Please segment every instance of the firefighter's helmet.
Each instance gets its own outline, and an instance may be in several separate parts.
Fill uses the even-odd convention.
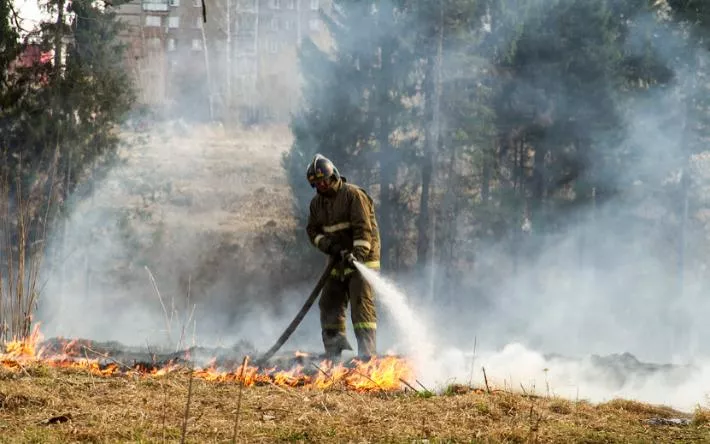
[[[316,154],[310,164],[307,170],[307,179],[313,188],[315,187],[317,182],[325,179],[338,180],[340,177],[338,170],[330,160],[321,154]]]

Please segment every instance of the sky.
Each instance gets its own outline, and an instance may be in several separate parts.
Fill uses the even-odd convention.
[[[22,20],[22,25],[25,30],[28,30],[37,25],[43,14],[40,8],[38,0],[12,0]]]

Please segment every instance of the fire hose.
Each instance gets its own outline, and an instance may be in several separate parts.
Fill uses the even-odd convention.
[[[328,278],[336,263],[335,257],[331,256],[329,259],[325,269],[322,274],[315,287],[296,316],[281,335],[273,346],[257,360],[257,364],[260,366],[264,365],[283,345],[297,328],[320,294]]]

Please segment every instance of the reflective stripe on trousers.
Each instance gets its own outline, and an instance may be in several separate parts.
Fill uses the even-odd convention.
[[[362,329],[374,329],[378,328],[376,322],[359,322],[352,325],[355,330]]]

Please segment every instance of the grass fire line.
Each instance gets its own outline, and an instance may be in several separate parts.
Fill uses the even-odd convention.
[[[231,359],[232,365],[218,364],[214,358],[206,366],[193,368],[193,377],[207,381],[240,383],[247,387],[258,385],[271,385],[325,389],[336,386],[360,392],[399,391],[406,387],[407,382],[415,379],[410,363],[404,358],[396,356],[382,356],[366,362],[355,360],[348,363],[333,364],[329,361],[310,362],[308,353],[296,352],[291,359],[291,365],[265,367],[247,364],[244,369],[238,359]],[[159,377],[175,372],[187,371],[188,367],[180,363],[177,359],[162,363],[148,362],[122,362],[106,353],[94,350],[89,341],[63,340],[60,349],[44,341],[37,324],[30,336],[23,340],[12,341],[5,344],[4,349],[0,349],[0,369],[21,372],[34,365],[44,365],[57,368],[84,369],[96,376],[126,376]],[[185,350],[186,361],[190,359],[190,350]]]

